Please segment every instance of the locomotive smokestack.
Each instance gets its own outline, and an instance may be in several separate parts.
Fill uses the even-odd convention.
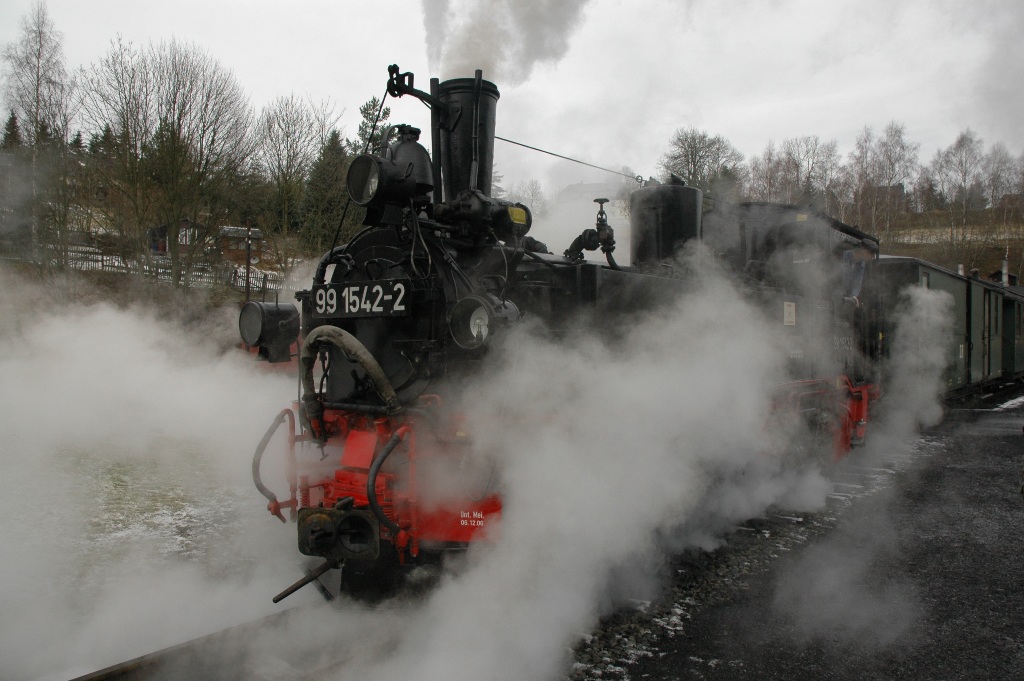
[[[489,196],[491,189],[496,110],[499,93],[496,85],[482,79],[482,72],[477,70],[475,78],[463,78],[450,80],[439,83],[438,88],[439,98],[448,106],[446,120],[440,124],[440,145],[438,149],[441,159],[445,200],[450,200],[463,190],[476,189]]]

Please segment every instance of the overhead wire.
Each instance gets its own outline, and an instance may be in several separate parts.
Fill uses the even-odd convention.
[[[593,164],[560,154],[529,145],[498,136],[494,134],[494,138],[508,143],[553,156],[579,164],[614,174],[634,180],[639,184],[643,183],[643,176],[635,175],[631,175]]]

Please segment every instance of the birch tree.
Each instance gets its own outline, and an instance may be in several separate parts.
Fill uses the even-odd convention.
[[[44,2],[35,2],[21,21],[21,30],[17,41],[4,46],[2,53],[4,82],[3,89],[8,106],[20,121],[23,141],[28,147],[31,214],[31,246],[35,257],[40,258],[40,234],[52,230],[66,247],[67,233],[67,210],[46,211],[45,207],[58,200],[66,208],[67,177],[61,172],[68,168],[67,147],[71,132],[71,126],[78,109],[78,90],[75,78],[67,71],[63,48],[63,34],[56,29]]]

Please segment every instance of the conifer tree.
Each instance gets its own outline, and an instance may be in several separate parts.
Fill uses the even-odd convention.
[[[303,226],[302,237],[304,245],[314,253],[320,253],[330,247],[343,215],[348,196],[344,184],[345,178],[351,158],[339,133],[335,130],[331,132],[318,157],[311,169],[303,206]],[[349,208],[339,239],[340,244],[346,240],[363,213],[353,204]]]
[[[18,118],[12,109],[5,125],[3,138],[0,147],[5,150],[10,150],[22,146],[22,138]]]

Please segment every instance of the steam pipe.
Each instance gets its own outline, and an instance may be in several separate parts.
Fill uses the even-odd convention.
[[[285,409],[277,415],[259,443],[254,453],[252,464],[252,477],[257,490],[269,501],[268,510],[279,518],[282,523],[286,521],[280,510],[280,504],[276,495],[263,484],[260,473],[261,461],[266,448],[278,428],[291,413],[290,409]],[[290,437],[294,437],[294,426]]]
[[[440,156],[441,140],[441,111],[440,107],[431,106],[431,163],[433,183],[433,204],[442,203],[443,197],[442,177]],[[439,78],[430,78],[430,95],[435,100],[440,101]]]
[[[377,498],[375,485],[377,477],[382,466],[385,461],[404,438],[409,430],[409,425],[403,425],[398,428],[372,463],[368,474],[367,485],[367,497],[370,508],[381,524],[388,528],[396,538],[401,531],[400,526],[395,522],[386,516]]]
[[[358,404],[354,403],[338,402],[323,402],[324,409],[330,409],[363,413],[379,416],[387,416],[389,412],[387,407],[383,406]]]
[[[322,285],[325,281],[327,267],[334,262],[334,259],[344,253],[347,243],[345,245],[334,247],[323,255],[319,263],[313,279],[313,285]]]
[[[470,190],[477,190],[479,185],[479,125],[480,99],[482,84],[482,70],[476,69],[475,74],[473,97],[472,140],[472,158],[470,170]]]

